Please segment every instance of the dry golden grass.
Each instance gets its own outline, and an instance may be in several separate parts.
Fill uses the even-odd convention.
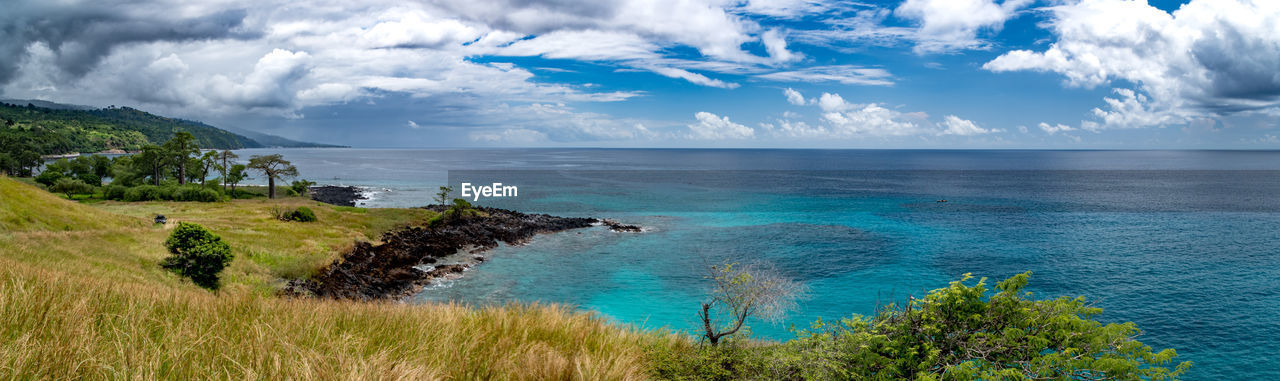
[[[498,308],[284,299],[271,296],[282,274],[304,274],[337,256],[337,249],[358,239],[375,239],[378,234],[397,225],[418,223],[430,215],[425,211],[334,208],[299,199],[213,203],[103,203],[90,206],[64,200],[30,186],[0,176],[0,276],[0,379],[510,379],[645,379],[644,347],[685,342],[681,337],[626,328],[559,306],[510,306]],[[210,293],[160,268],[167,231],[148,222],[157,213],[207,226],[231,244],[236,258],[224,274],[224,291]],[[313,224],[271,220],[269,209],[276,203],[311,206],[320,219]]]

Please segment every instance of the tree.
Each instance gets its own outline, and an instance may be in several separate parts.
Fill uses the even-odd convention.
[[[200,164],[199,171],[201,184],[202,186],[206,185],[208,176],[213,169],[217,167],[219,160],[218,161],[219,152],[212,150],[204,153],[200,158]]]
[[[190,279],[196,284],[207,289],[214,290],[218,289],[219,273],[230,263],[233,258],[229,245],[221,240],[221,238],[199,225],[180,221],[164,244],[171,255],[164,260],[162,266]]]
[[[200,152],[193,135],[184,131],[180,131],[175,133],[174,137],[164,144],[164,148],[170,156],[170,159],[176,167],[177,171],[176,176],[178,179],[179,184],[185,184],[187,179],[187,174],[188,158]]]
[[[154,185],[159,186],[163,177],[163,172],[166,166],[168,159],[168,155],[165,149],[160,146],[150,144],[142,147],[139,153],[133,156],[132,161],[139,173],[150,173]]]
[[[773,320],[779,319],[789,310],[795,307],[797,299],[806,292],[805,286],[783,276],[772,268],[761,264],[741,265],[734,263],[717,266],[709,266],[709,277],[713,284],[709,300],[702,303],[699,317],[703,325],[703,336],[714,346],[718,345],[721,338],[739,332],[748,318],[753,316]],[[716,323],[720,319],[727,319],[726,323]]]
[[[454,190],[452,187],[446,186],[441,186],[438,191],[436,195],[436,200],[438,204],[443,206],[447,205],[450,200],[449,194]]]
[[[221,177],[223,180],[223,190],[226,190],[229,178],[229,172],[231,169],[230,160],[238,158],[238,155],[229,150],[223,150],[218,154],[218,158],[221,162],[218,168],[221,173]]]
[[[248,178],[246,171],[247,167],[243,164],[234,164],[228,172],[225,178],[225,183],[230,184],[232,193],[234,192],[237,184],[242,181]]]
[[[305,195],[308,191],[310,187],[316,185],[316,183],[312,181],[301,179],[302,180],[293,181],[290,186],[294,193],[301,195]]]
[[[92,171],[99,179],[108,177],[111,173],[112,160],[106,156],[100,155],[91,155],[92,163]]]
[[[1138,380],[1175,379],[1189,369],[1191,362],[1178,363],[1173,369],[1166,368],[1178,354],[1172,348],[1156,352],[1134,339],[1142,332],[1132,323],[1104,324],[1092,319],[1103,311],[1086,303],[1083,297],[1033,301],[1024,298],[1032,294],[1022,292],[1031,273],[1023,273],[998,283],[994,294],[988,295],[985,277],[972,286],[964,283],[973,278],[968,274],[948,287],[931,291],[925,298],[911,298],[901,306],[889,305],[873,318],[854,316],[833,327],[819,322],[788,345],[797,352],[796,361],[777,373],[797,374],[804,379],[986,379]]]
[[[35,168],[39,167],[41,161],[40,154],[31,150],[25,150],[15,157],[19,171],[19,176],[31,176]]]
[[[70,199],[75,194],[93,193],[94,187],[78,179],[74,179],[67,177],[61,177],[48,189],[52,192],[63,193]]]
[[[9,153],[5,152],[0,152],[0,173],[7,175],[16,175],[18,171],[17,168],[17,162]]]
[[[283,159],[282,155],[278,154],[271,155],[257,155],[251,156],[248,167],[262,173],[268,178],[269,186],[269,198],[275,199],[275,179],[280,178],[298,176],[298,171],[290,162]]]

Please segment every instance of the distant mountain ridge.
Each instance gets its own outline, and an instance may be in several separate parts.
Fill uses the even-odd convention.
[[[179,131],[192,133],[201,148],[218,149],[231,149],[273,147],[342,147],[335,145],[301,142],[272,135],[243,131],[235,133],[196,121],[165,117],[128,107],[110,107],[97,109],[87,106],[71,105],[35,100],[0,100],[0,145],[23,145],[44,155],[80,152],[97,152],[114,149],[125,150],[136,150],[147,144],[162,144]]]

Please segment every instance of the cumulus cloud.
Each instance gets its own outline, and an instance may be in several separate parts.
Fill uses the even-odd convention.
[[[784,94],[787,100],[790,104],[797,105],[805,105],[807,102],[803,95],[798,91],[791,88],[784,89]]]
[[[985,64],[983,68],[996,72],[1028,70],[1057,73],[1064,76],[1066,86],[1090,88],[1115,82],[1136,84],[1137,88],[1116,90],[1117,98],[1105,98],[1106,108],[1092,110],[1098,121],[1084,121],[1081,127],[1091,130],[1184,124],[1197,117],[1226,115],[1280,107],[1280,78],[1275,68],[1280,67],[1280,4],[1273,1],[1231,0],[1193,0],[1172,13],[1164,12],[1143,2],[1084,0],[1079,2],[1050,7],[1052,18],[1046,24],[1057,40],[1045,51],[1019,50],[1008,52]]]
[[[479,31],[454,19],[432,19],[426,13],[418,10],[404,12],[398,19],[381,22],[368,29],[362,36],[372,47],[389,48],[436,47],[444,44],[469,42],[479,37]]]
[[[968,136],[992,133],[992,130],[979,127],[975,122],[960,118],[954,115],[947,115],[939,125],[942,129],[937,135],[949,135]]]
[[[1047,123],[1041,122],[1038,126],[1040,129],[1051,135],[1061,132],[1066,132],[1075,131],[1076,128],[1062,124],[1051,125]]]
[[[855,104],[846,102],[839,94],[823,93],[818,99],[816,103],[822,111],[821,117],[830,127],[830,133],[840,136],[854,136],[858,135],[877,136],[900,136],[920,134],[924,132],[918,122],[921,114],[905,115],[898,111],[885,108],[877,104]]]
[[[755,132],[752,128],[736,123],[730,121],[729,116],[721,117],[715,114],[707,112],[699,112],[694,115],[698,122],[688,125],[689,133],[686,138],[700,140],[713,140],[746,139],[751,138],[755,136]]]
[[[275,49],[258,60],[253,70],[242,79],[238,80],[231,79],[226,76],[215,76],[211,82],[209,90],[212,97],[226,103],[238,105],[248,108],[287,108],[294,99],[293,86],[297,81],[307,74],[307,65],[310,55],[305,52],[293,52],[281,49]]]
[[[993,0],[906,0],[894,10],[894,15],[919,23],[919,29],[913,36],[916,41],[914,49],[917,53],[934,53],[963,49],[984,48],[989,44],[978,38],[979,31],[985,29],[999,32],[1005,21],[1016,15],[1017,11],[1030,4],[1032,0],[1005,0],[998,4]]]
[[[949,136],[970,136],[1002,132],[1002,129],[983,128],[974,122],[954,115],[948,115],[937,123],[929,123],[929,116],[922,112],[901,112],[876,103],[852,103],[845,100],[841,95],[834,93],[824,93],[814,99],[807,99],[797,90],[786,88],[783,92],[789,103],[795,105],[816,105],[819,111],[819,118],[824,125],[812,126],[806,122],[791,120],[798,116],[791,113],[784,114],[785,119],[778,119],[774,122],[760,124],[764,129],[778,136],[799,137],[825,137],[832,138],[921,136],[926,135]]]

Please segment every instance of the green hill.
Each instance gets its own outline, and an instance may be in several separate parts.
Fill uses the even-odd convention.
[[[92,110],[62,109],[39,107],[32,104],[24,105],[0,103],[0,121],[5,126],[0,131],[0,145],[18,145],[44,155],[77,152],[95,152],[112,149],[136,150],[147,144],[160,144],[172,137],[178,130],[192,133],[201,148],[232,149],[261,147],[261,144],[249,138],[222,130],[199,122],[163,117],[132,108],[108,108]]]

